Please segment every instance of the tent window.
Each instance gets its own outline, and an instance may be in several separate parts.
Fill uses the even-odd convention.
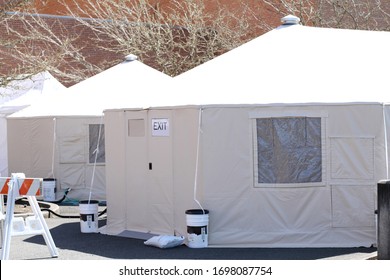
[[[98,152],[96,160],[96,163],[105,163],[105,142],[104,125],[102,124],[90,124],[89,127],[89,163],[95,163],[96,152]]]
[[[275,118],[256,118],[256,154],[255,154],[257,166],[256,178],[257,184],[290,184],[313,183],[320,183],[322,179],[321,118],[317,117],[279,117]]]
[[[129,119],[128,122],[128,136],[131,137],[144,137],[145,135],[145,120],[143,119]]]

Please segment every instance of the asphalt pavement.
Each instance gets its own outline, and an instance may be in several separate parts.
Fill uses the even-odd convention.
[[[69,218],[63,218],[51,215],[45,219],[58,250],[58,257],[52,258],[42,235],[28,236],[14,236],[11,240],[9,260],[84,260],[141,259],[202,260],[320,260],[367,260],[376,258],[376,248],[257,248],[214,248],[210,247],[197,249],[191,248],[184,245],[168,249],[162,249],[144,245],[144,240],[140,239],[106,235],[98,233],[82,233],[80,229],[80,220],[77,216],[79,211],[77,206],[60,206],[58,213]],[[106,222],[106,216],[102,215],[99,219],[99,227],[104,226]],[[101,206],[98,211],[103,211],[105,207]]]

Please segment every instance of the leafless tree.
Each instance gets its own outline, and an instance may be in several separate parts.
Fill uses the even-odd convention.
[[[0,54],[11,55],[18,63],[11,73],[14,77],[19,73],[36,73],[40,71],[47,70],[64,82],[75,83],[116,63],[128,53],[136,54],[140,60],[171,76],[177,75],[243,43],[253,37],[252,32],[259,32],[249,24],[251,14],[245,6],[240,14],[221,8],[209,12],[205,8],[204,1],[192,0],[172,0],[166,9],[160,9],[159,5],[145,0],[98,0],[90,0],[78,1],[74,0],[72,4],[65,3],[68,15],[59,17],[40,15],[29,9],[7,14],[3,19],[2,25],[6,27],[9,47],[5,50],[0,48]],[[109,58],[107,62],[104,57]]]
[[[206,9],[205,2],[197,0],[172,0],[168,7],[161,8],[158,4],[143,0],[134,1],[130,0],[105,0],[99,1],[85,0],[82,5],[68,10],[69,14],[78,19],[80,24],[85,25],[96,33],[98,39],[105,38],[110,44],[106,44],[101,40],[96,44],[108,50],[125,54],[132,53],[138,56],[140,60],[152,66],[169,75],[174,76],[194,67],[226,51],[236,47],[251,37],[252,33],[257,31],[249,22],[252,20],[250,10],[243,6],[240,13],[234,13],[220,6],[215,11]],[[85,20],[85,17],[96,20]]]
[[[342,28],[349,29],[372,30],[390,31],[390,1],[386,0],[264,0],[265,3],[274,10],[281,13],[288,13],[300,17],[302,24],[319,27]]]
[[[0,85],[22,74],[32,75],[46,69],[66,84],[74,84],[117,63],[126,55],[131,53],[137,55],[141,61],[169,75],[174,76],[205,62],[275,27],[264,14],[264,10],[270,11],[273,17],[279,19],[288,14],[293,14],[301,18],[301,22],[305,25],[325,27],[363,29],[374,30],[390,30],[390,0],[265,0],[231,1],[221,0],[220,4],[215,1],[211,3],[204,0],[175,0],[165,1],[167,5],[160,5],[161,1],[148,0],[67,0],[63,4],[67,12],[62,16],[41,15],[27,5],[12,13],[2,11],[0,19],[0,76]],[[5,74],[1,69],[10,56],[17,62]]]
[[[28,13],[16,12],[4,15],[2,19],[3,33],[5,39],[0,46],[0,56],[5,60],[11,61],[12,64],[9,71],[4,74],[3,85],[8,81],[16,79],[22,75],[28,77],[43,71],[48,71],[59,78],[65,83],[74,83],[80,81],[93,74],[104,70],[104,61],[96,63],[87,59],[88,55],[88,46],[84,43],[83,32],[85,29],[76,27],[77,21],[68,17],[53,17],[46,15],[40,15]]]

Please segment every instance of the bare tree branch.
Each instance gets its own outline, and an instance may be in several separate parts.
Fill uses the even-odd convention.
[[[349,29],[372,30],[390,31],[390,1],[384,0],[297,0],[263,0],[267,5],[279,13],[292,14],[300,17],[302,24],[320,27],[341,28]]]
[[[390,0],[252,0],[232,2],[223,0],[218,1],[192,0],[174,0],[163,2],[153,0],[62,0],[66,16],[56,16],[42,15],[26,4],[28,1],[34,8],[34,0],[21,0],[24,4],[19,7],[19,12],[9,13],[1,11],[0,22],[0,86],[22,74],[32,75],[45,70],[49,71],[67,85],[74,84],[115,64],[126,55],[131,53],[137,55],[141,61],[171,76],[175,76],[209,60],[275,27],[274,18],[278,20],[289,13],[299,16],[304,25],[323,27],[377,30],[390,30]]]
[[[79,20],[80,24],[87,26],[97,34],[96,39],[107,38],[111,43],[108,50],[123,53],[134,53],[144,62],[151,65],[169,75],[174,76],[183,72],[243,43],[245,39],[249,39],[248,33],[253,32],[254,26],[249,24],[250,14],[245,11],[247,15],[238,15],[223,9],[211,13],[206,9],[204,1],[188,0],[172,0],[168,8],[162,9],[157,5],[153,5],[144,0],[135,1],[127,0],[118,1],[112,0],[102,0],[97,4],[91,0],[87,0],[77,9],[69,9],[68,13]],[[101,40],[96,44],[104,48],[105,44]],[[96,19],[95,21],[86,21],[84,17]],[[78,15],[84,15],[83,19]]]

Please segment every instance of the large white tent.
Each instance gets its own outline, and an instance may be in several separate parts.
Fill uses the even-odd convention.
[[[101,232],[114,235],[135,232],[158,234],[186,234],[185,209],[204,208],[210,211],[209,246],[256,247],[341,247],[370,246],[376,243],[375,215],[377,182],[388,177],[389,169],[388,154],[390,119],[388,74],[386,68],[390,63],[390,33],[307,27],[296,24],[282,26],[175,78],[175,92],[159,103],[147,99],[142,106],[105,110],[107,203],[109,208],[107,225]]]
[[[54,177],[57,181],[57,199],[61,198],[65,190],[69,189],[68,198],[78,200],[91,198],[101,200],[106,200],[105,177],[105,166],[103,110],[107,108],[116,108],[126,104],[137,104],[138,100],[147,99],[153,96],[159,98],[159,89],[164,81],[169,81],[170,77],[138,61],[135,56],[129,55],[126,60],[61,92],[60,96],[42,103],[31,106],[8,117],[9,127],[8,131],[10,142],[9,148],[10,160],[10,171],[17,170],[35,177]],[[29,138],[20,136],[22,130]]]
[[[41,73],[31,76],[33,77],[13,81],[6,87],[1,87],[0,90],[0,174],[3,176],[9,176],[8,171],[7,140],[7,124],[6,117],[9,115],[19,111],[35,103],[40,103],[45,102],[45,99],[52,95],[53,95],[65,88],[59,81],[52,76],[49,72],[46,71]]]

